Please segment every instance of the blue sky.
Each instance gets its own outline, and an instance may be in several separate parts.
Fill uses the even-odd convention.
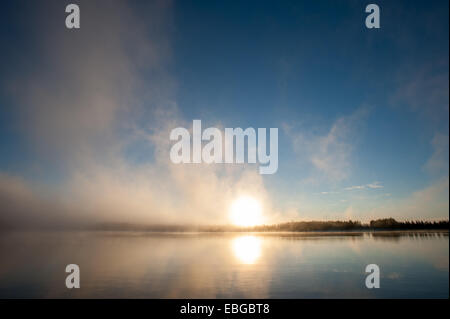
[[[0,110],[0,176],[3,180],[2,191],[11,195],[10,185],[16,183],[36,202],[70,211],[73,189],[88,188],[78,180],[105,194],[113,187],[104,180],[120,183],[124,203],[129,190],[148,192],[157,197],[151,185],[166,181],[168,189],[161,194],[169,203],[160,207],[151,202],[153,220],[165,220],[164,209],[172,211],[170,222],[180,217],[175,202],[206,212],[217,208],[197,203],[194,195],[185,194],[178,173],[172,172],[157,154],[168,150],[162,132],[177,123],[191,125],[193,119],[201,119],[205,126],[279,128],[279,169],[275,175],[251,178],[249,190],[264,198],[267,209],[276,212],[274,219],[371,218],[392,216],[399,218],[448,218],[448,35],[448,1],[376,1],[381,10],[381,29],[368,29],[364,26],[366,1],[273,1],[243,2],[215,1],[146,3],[137,1],[88,4],[81,2],[82,28],[76,31],[64,31],[64,4],[46,1],[34,5],[24,1],[7,1],[2,11],[0,38],[2,42]],[[257,167],[251,165],[230,174],[226,168],[195,168],[197,174],[209,176],[220,186],[225,178],[227,187],[216,186],[218,194],[235,190],[246,174],[255,174]],[[105,209],[104,204],[90,198],[86,211]],[[147,168],[160,172],[158,176],[148,177],[140,170]],[[214,202],[214,196],[203,194],[205,203]],[[134,203],[142,201],[142,208],[147,204],[144,199],[129,199]],[[105,175],[95,177],[101,170]]]

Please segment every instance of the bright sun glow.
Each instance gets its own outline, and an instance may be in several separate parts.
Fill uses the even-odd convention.
[[[244,264],[253,264],[257,261],[261,254],[261,240],[255,236],[242,236],[234,239],[233,242],[233,250],[235,255],[240,262]]]
[[[261,205],[259,201],[252,197],[243,196],[237,199],[232,203],[230,211],[230,217],[233,224],[237,226],[241,226],[246,227],[261,224],[262,220],[262,209]]]

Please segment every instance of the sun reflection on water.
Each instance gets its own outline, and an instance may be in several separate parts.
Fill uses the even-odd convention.
[[[232,244],[233,251],[235,256],[241,263],[246,264],[254,264],[259,258],[261,254],[261,239],[255,236],[251,235],[241,236],[233,239]]]

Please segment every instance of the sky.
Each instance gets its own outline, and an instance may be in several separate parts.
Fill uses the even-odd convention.
[[[197,223],[220,224],[229,222],[227,211],[234,199],[242,195],[253,196],[261,202],[266,223],[296,220],[370,219],[393,217],[400,220],[421,219],[448,219],[449,209],[449,33],[448,1],[374,1],[380,8],[381,29],[366,29],[366,1],[337,1],[75,1],[81,10],[81,29],[65,29],[65,1],[3,1],[0,16],[0,186],[1,222],[6,224],[43,225],[103,222],[145,223]],[[278,171],[272,175],[259,175],[258,164],[172,164],[169,158],[171,129],[178,127],[191,128],[193,119],[201,119],[203,127],[278,128]]]

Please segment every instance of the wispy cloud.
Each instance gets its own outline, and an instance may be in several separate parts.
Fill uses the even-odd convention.
[[[430,174],[439,176],[442,175],[448,175],[449,169],[449,134],[436,133],[433,138],[431,142],[433,148],[433,152],[431,156],[426,163],[425,168]]]
[[[399,69],[398,84],[397,89],[391,99],[392,105],[405,105],[409,110],[419,113],[424,121],[430,121],[434,124],[448,122],[449,108],[449,73],[448,58],[440,60],[434,61],[412,66],[409,64]]]
[[[370,189],[377,189],[382,188],[385,186],[381,185],[381,182],[375,181],[375,182],[363,185],[359,185],[351,186],[344,188],[344,190],[349,191],[353,190]]]
[[[344,188],[344,190],[348,191],[353,190],[365,189],[366,187],[366,185],[354,185],[356,186],[352,186]]]
[[[383,188],[384,186],[379,183],[381,182],[376,181],[372,183],[365,185],[369,188],[374,189]]]
[[[372,218],[377,218],[392,217],[402,219],[449,219],[449,178],[447,176],[433,182],[428,186],[420,190],[414,192],[410,195],[402,199],[397,199],[393,198],[386,204],[377,207],[370,212],[365,212],[366,215]]]
[[[325,135],[314,135],[308,132],[294,132],[292,128],[287,125],[284,126],[286,132],[292,139],[294,150],[299,157],[306,158],[309,163],[313,166],[318,174],[318,178],[324,178],[329,181],[336,182],[346,179],[351,172],[352,155],[358,141],[362,134],[362,129],[369,112],[368,107],[361,107],[349,115],[338,118],[331,126]]]

